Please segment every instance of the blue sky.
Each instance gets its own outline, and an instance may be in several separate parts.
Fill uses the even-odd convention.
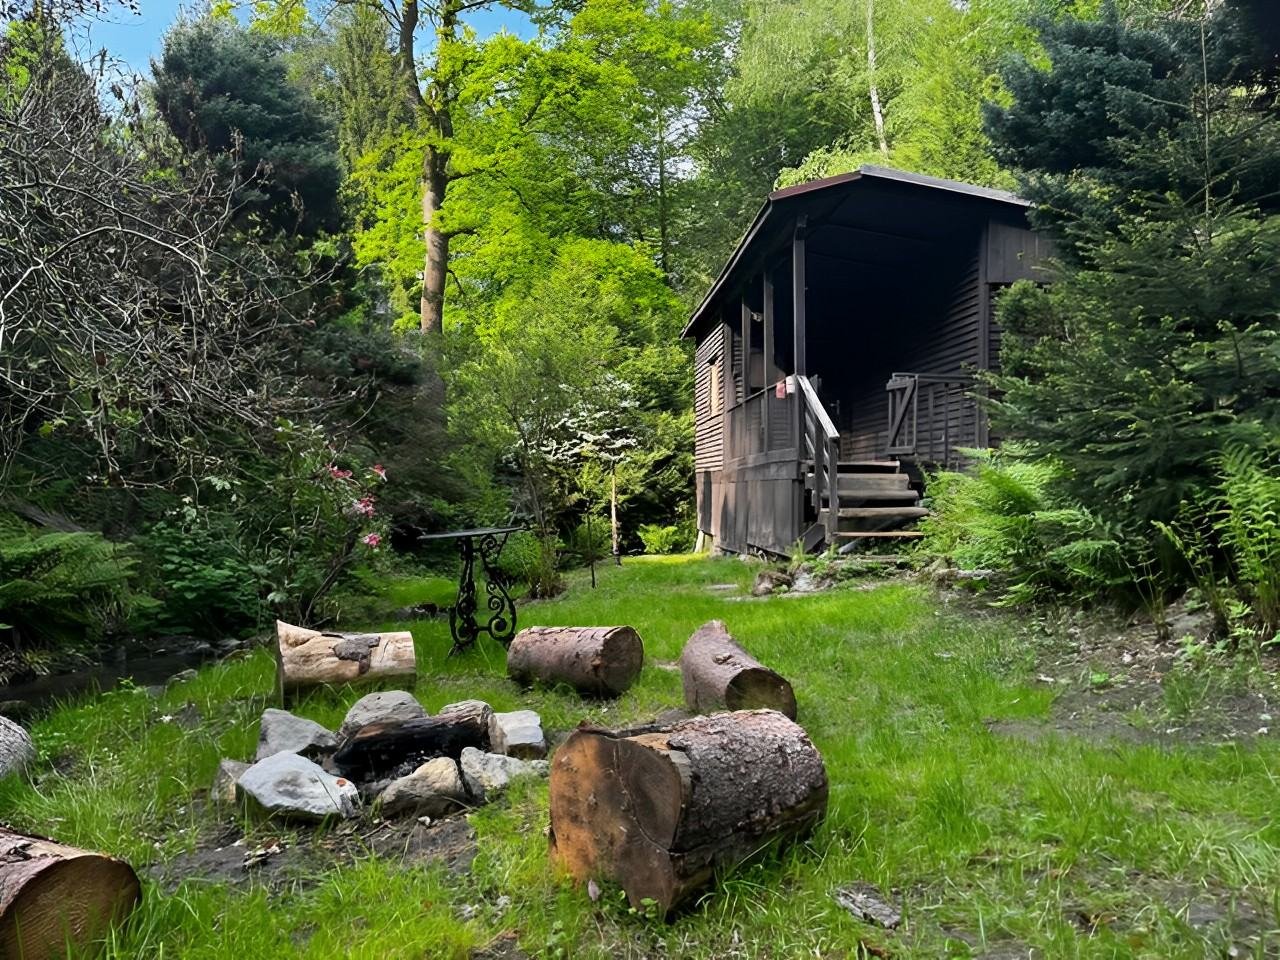
[[[203,9],[203,3],[197,5],[179,0],[139,0],[139,11],[136,15],[123,6],[113,7],[110,13],[76,30],[71,43],[84,55],[102,48],[136,72],[149,73],[149,60],[159,56],[163,34],[182,10]],[[465,19],[482,37],[491,35],[504,28],[521,36],[532,36],[533,29],[526,16],[501,7],[496,9],[471,11]]]

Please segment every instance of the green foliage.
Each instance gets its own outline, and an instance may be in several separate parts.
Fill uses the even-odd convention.
[[[258,624],[264,611],[253,572],[246,567],[239,538],[240,531],[233,517],[196,507],[189,499],[168,517],[152,525],[136,542],[145,561],[144,570],[150,594],[160,602],[150,629],[160,633],[206,635],[237,635]]]
[[[561,545],[558,540],[543,539],[530,532],[520,531],[510,536],[499,559],[498,569],[511,583],[528,585],[530,598],[545,598],[555,596],[563,587],[559,564],[559,556]]]
[[[1063,469],[1050,461],[1027,459],[1010,450],[1000,453],[979,453],[975,471],[964,473],[941,472],[928,480],[932,514],[921,523],[923,556],[943,559],[963,569],[992,571],[1008,579],[1007,602],[1016,604],[1036,600],[1101,598],[1132,582],[1129,563],[1117,531],[1077,504],[1064,500],[1058,491]]]
[[[193,21],[181,21],[168,32],[160,61],[153,63],[154,81],[152,95],[159,113],[185,148],[209,152],[235,169],[243,183],[241,199],[279,228],[310,232],[337,227],[337,199],[340,177],[331,128],[317,104],[300,87],[289,82],[286,66],[274,41],[263,34],[244,30],[232,19],[207,17]]]
[[[646,524],[639,527],[638,534],[643,544],[645,553],[658,555],[680,553],[690,550],[693,543],[694,535],[691,522],[671,525]]]
[[[562,556],[570,565],[584,566],[593,562],[598,563],[610,556],[610,532],[608,522],[596,516],[589,521],[585,520],[572,527],[565,540]]]
[[[1266,454],[1239,447],[1228,450],[1220,459],[1221,479],[1216,491],[1217,508],[1212,515],[1212,523],[1227,559],[1234,582],[1257,623],[1259,639],[1271,641],[1280,631],[1280,470],[1274,450]]]
[[[0,633],[9,635],[8,651],[0,665],[0,675],[22,669],[22,651],[62,643],[95,640],[110,626],[122,627],[131,609],[130,581],[137,563],[129,551],[92,532],[37,532],[12,517],[0,514]]]

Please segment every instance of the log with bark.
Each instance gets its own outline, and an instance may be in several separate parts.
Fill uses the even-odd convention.
[[[277,621],[278,649],[278,675],[282,692],[289,692],[315,685],[352,683],[415,676],[416,666],[412,634],[408,632],[362,634],[321,632]]]
[[[138,877],[127,863],[111,857],[0,829],[0,957],[31,960],[87,956],[94,945],[106,935],[112,924],[121,921],[133,910],[142,895]]]
[[[488,752],[490,744],[488,716],[477,711],[460,710],[431,717],[394,723],[372,723],[361,728],[344,741],[332,757],[331,766],[340,775],[357,782],[371,781],[408,772],[430,759],[445,756],[457,760],[467,746]]]
[[[643,665],[644,652],[640,635],[630,626],[604,627],[531,627],[519,632],[510,644],[507,660],[508,674],[518,682],[565,683],[585,695],[616,696],[627,690],[638,676]]]
[[[738,645],[722,621],[713,620],[700,627],[687,642],[680,659],[680,667],[686,704],[694,712],[764,708],[775,709],[794,720],[797,714],[795,695],[789,682],[759,662]]]
[[[599,880],[618,883],[638,910],[652,903],[663,915],[707,885],[718,870],[742,862],[772,841],[784,841],[808,832],[825,814],[829,786],[822,758],[801,727],[774,710],[755,710],[696,717],[667,727],[615,732],[585,727],[574,732],[556,752],[550,774],[551,855],[578,881]]]

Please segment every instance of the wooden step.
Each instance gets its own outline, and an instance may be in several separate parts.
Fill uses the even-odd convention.
[[[876,538],[885,539],[913,539],[923,537],[924,533],[918,530],[903,529],[895,530],[867,531],[841,531],[836,533],[835,538],[840,539]]]
[[[887,473],[879,474],[858,473],[856,474],[838,474],[838,483],[841,488],[848,487],[871,487],[904,488],[909,487],[911,482],[910,477],[903,473]]]
[[[895,506],[893,507],[872,507],[840,508],[839,513],[839,518],[891,518],[918,519],[929,515],[930,511],[928,508],[913,506]]]
[[[842,460],[837,462],[838,472],[899,473],[902,465],[896,460]]]
[[[913,489],[907,488],[902,489],[880,488],[840,488],[838,492],[840,500],[845,502],[858,501],[888,501],[902,503],[914,504],[919,501],[919,496]]]

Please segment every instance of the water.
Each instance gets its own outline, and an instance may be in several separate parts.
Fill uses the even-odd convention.
[[[11,685],[0,685],[0,714],[15,718],[44,712],[56,702],[112,689],[126,679],[138,686],[160,685],[176,674],[199,665],[215,657],[225,655],[230,649],[216,649],[208,644],[192,640],[180,641],[174,640],[162,650],[139,645],[124,645],[102,652],[103,661],[71,671],[54,673]]]

